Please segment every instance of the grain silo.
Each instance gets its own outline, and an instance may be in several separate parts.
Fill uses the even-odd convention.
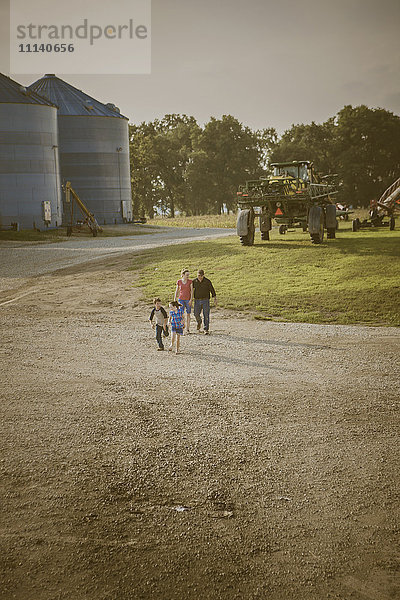
[[[47,74],[29,87],[58,106],[58,119],[60,154],[60,169],[63,182],[70,181],[72,186],[100,224],[109,224],[120,223],[131,220],[132,216],[128,121],[113,104],[103,104],[52,74]]]
[[[33,228],[44,229],[61,225],[62,213],[58,150],[57,121],[57,109],[52,103],[27,89],[3,74],[0,74],[0,227]]]

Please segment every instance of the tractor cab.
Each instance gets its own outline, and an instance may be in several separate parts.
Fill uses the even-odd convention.
[[[273,167],[273,173],[275,177],[289,177],[306,182],[312,182],[312,163],[309,161],[291,161],[293,162],[276,163],[272,163],[270,167]]]

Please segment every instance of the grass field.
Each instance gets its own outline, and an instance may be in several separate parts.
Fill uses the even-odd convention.
[[[0,231],[0,240],[9,241],[21,241],[49,243],[54,243],[71,239],[93,238],[92,234],[87,227],[83,227],[81,231],[75,230],[69,238],[66,234],[66,227],[44,231],[28,230],[15,231],[11,230],[4,231]],[[146,225],[135,225],[128,224],[124,225],[113,225],[103,226],[103,231],[99,233],[99,237],[115,237],[150,234],[158,231],[157,228]]]
[[[175,227],[185,227],[202,228],[206,227],[219,228],[235,228],[236,226],[237,215],[232,213],[233,214],[190,216],[178,216],[174,218],[162,217],[157,217],[148,222],[153,225]],[[367,209],[356,209],[350,216],[351,219],[358,217],[362,220],[366,217],[368,212]]]
[[[400,326],[400,251],[400,231],[384,229],[368,229],[353,233],[350,222],[341,222],[336,239],[327,241],[320,245],[312,245],[308,234],[300,230],[290,231],[284,236],[280,236],[274,227],[270,242],[262,242],[257,231],[254,247],[242,247],[236,236],[212,241],[196,242],[146,252],[135,259],[132,269],[140,272],[139,282],[148,301],[158,294],[165,304],[173,297],[176,282],[183,267],[188,267],[194,277],[198,268],[203,268],[216,286],[220,306],[230,309],[252,312],[256,318],[300,322]]]
[[[203,228],[207,227],[218,228],[235,228],[237,216],[236,214],[230,214],[228,215],[225,214],[221,215],[212,215],[190,216],[187,217],[183,216],[179,216],[174,218],[160,217],[156,217],[149,222],[153,225],[175,227],[184,227]]]

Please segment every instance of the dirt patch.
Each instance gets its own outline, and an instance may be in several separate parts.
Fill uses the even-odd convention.
[[[183,354],[159,353],[147,320],[150,307],[143,305],[128,268],[132,258],[126,255],[74,267],[49,275],[18,281],[1,295],[0,317],[2,326],[1,473],[3,500],[1,598],[94,600],[147,599],[179,600],[218,599],[318,600],[322,598],[383,600],[400,597],[395,542],[398,532],[398,469],[399,329],[275,323],[251,320],[243,315],[214,310],[210,337],[194,334],[183,338]]]

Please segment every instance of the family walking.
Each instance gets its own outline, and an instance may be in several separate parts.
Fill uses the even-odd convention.
[[[164,351],[163,337],[169,336],[169,326],[171,330],[171,343],[168,348],[171,352],[174,348],[177,355],[180,351],[180,338],[181,336],[190,334],[190,322],[192,307],[197,324],[197,332],[201,333],[202,318],[204,322],[204,334],[209,335],[210,315],[210,296],[214,298],[215,305],[217,305],[216,292],[210,280],[205,277],[204,270],[199,268],[196,279],[192,280],[189,277],[190,273],[188,269],[183,269],[181,273],[181,278],[177,281],[175,291],[174,300],[169,303],[169,318],[162,304],[160,298],[154,298],[154,305],[149,318],[152,328],[156,330],[156,339],[159,351]]]

